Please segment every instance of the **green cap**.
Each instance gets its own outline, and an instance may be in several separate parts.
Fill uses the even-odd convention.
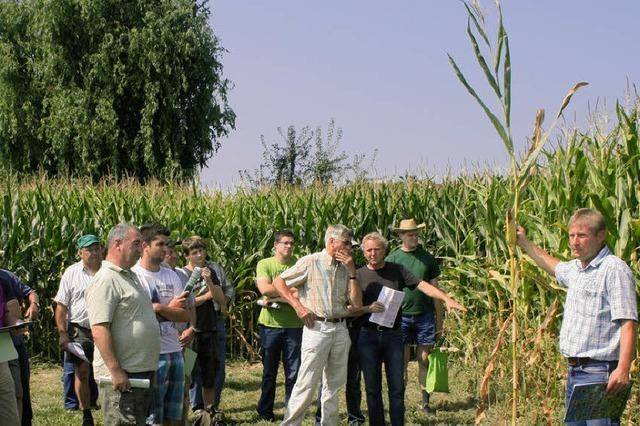
[[[96,243],[100,243],[99,239],[94,235],[92,234],[88,234],[81,236],[77,241],[77,248],[80,249],[85,248],[92,245]]]

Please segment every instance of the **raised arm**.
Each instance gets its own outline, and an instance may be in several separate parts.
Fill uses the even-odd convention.
[[[448,313],[453,309],[463,311],[461,312],[466,312],[467,310],[465,307],[438,288],[431,284],[425,281],[421,281],[418,285],[417,288],[426,295],[434,299],[440,300],[444,302],[446,306]]]
[[[522,226],[518,225],[516,229],[517,243],[539,267],[554,277],[556,267],[560,261],[552,256],[541,248],[528,239],[525,229]]]

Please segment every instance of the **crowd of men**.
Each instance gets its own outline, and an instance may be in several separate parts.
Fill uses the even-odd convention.
[[[442,310],[467,310],[438,286],[439,267],[434,257],[419,244],[419,234],[425,226],[407,218],[395,228],[402,245],[387,255],[388,241],[378,232],[367,233],[359,244],[350,228],[335,224],[326,229],[323,251],[294,258],[295,233],[281,229],[274,234],[274,256],[258,262],[255,279],[262,306],[258,322],[263,367],[261,393],[256,409],[258,420],[276,421],[274,407],[279,364],[282,359],[285,379],[283,425],[300,425],[310,405],[317,401],[316,425],[340,425],[338,405],[341,391],[345,387],[348,425],[386,425],[382,389],[382,365],[386,373],[390,425],[405,425],[405,386],[414,375],[422,395],[421,410],[431,414],[430,397],[425,388],[428,355],[443,332]],[[179,269],[175,242],[169,240],[170,230],[160,224],[147,224],[138,228],[123,222],[108,232],[106,253],[99,238],[88,233],[77,240],[79,261],[64,270],[56,296],[55,321],[65,358],[65,408],[82,410],[84,425],[93,425],[98,392],[105,425],[184,425],[190,408],[204,424],[226,424],[220,406],[225,377],[225,315],[235,293],[220,264],[208,259],[205,240],[195,235],[180,242],[187,265]],[[603,216],[592,209],[579,209],[569,221],[569,243],[575,260],[561,263],[527,238],[524,228],[517,227],[517,243],[543,269],[553,275],[568,289],[559,346],[568,363],[567,399],[574,385],[600,379],[608,382],[607,392],[616,393],[629,386],[631,361],[635,358],[638,321],[634,278],[628,266],[610,252],[605,243],[606,233]],[[13,332],[18,359],[0,363],[0,424],[31,424],[28,354],[21,334]],[[0,270],[0,326],[16,324],[22,315],[19,299],[27,304],[25,319],[37,320],[39,306],[38,295],[8,271]],[[381,295],[395,291],[403,300],[400,308],[387,324],[376,319],[390,307]],[[412,345],[416,347],[418,374],[406,373]],[[368,420],[361,409],[361,376],[364,380]],[[357,267],[353,250],[360,245],[366,264]],[[597,424],[619,424],[619,419],[606,419]],[[189,366],[190,352],[195,354],[192,372],[186,370]]]

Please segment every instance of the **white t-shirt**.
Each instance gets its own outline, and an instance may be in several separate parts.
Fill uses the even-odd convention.
[[[138,263],[131,269],[137,276],[142,285],[146,287],[153,301],[166,306],[176,296],[180,295],[183,291],[184,285],[182,281],[174,271],[168,268],[163,267],[157,272],[149,271],[145,269]],[[159,321],[161,337],[160,353],[164,354],[182,351],[179,341],[179,332],[175,322],[165,320]]]
[[[85,289],[89,284],[93,277],[88,270],[85,269],[81,260],[66,269],[62,276],[57,294],[54,298],[54,302],[64,305],[67,309],[67,319],[71,322],[76,323],[85,328],[90,328],[89,320],[84,295]]]

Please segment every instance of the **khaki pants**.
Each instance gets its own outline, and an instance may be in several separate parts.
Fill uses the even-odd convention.
[[[3,361],[0,365],[0,424],[8,426],[16,426],[20,424],[17,408],[17,403],[15,393],[15,386],[8,363]]]
[[[322,409],[322,425],[334,426],[339,424],[338,414],[339,390],[345,386],[347,375],[348,355],[351,342],[345,322],[339,323],[322,322],[316,321],[313,328],[304,327],[301,348],[301,364],[298,372],[298,376],[285,411],[285,418],[281,425],[301,425],[308,406],[315,400],[314,395],[322,378],[323,385],[321,405]]]

